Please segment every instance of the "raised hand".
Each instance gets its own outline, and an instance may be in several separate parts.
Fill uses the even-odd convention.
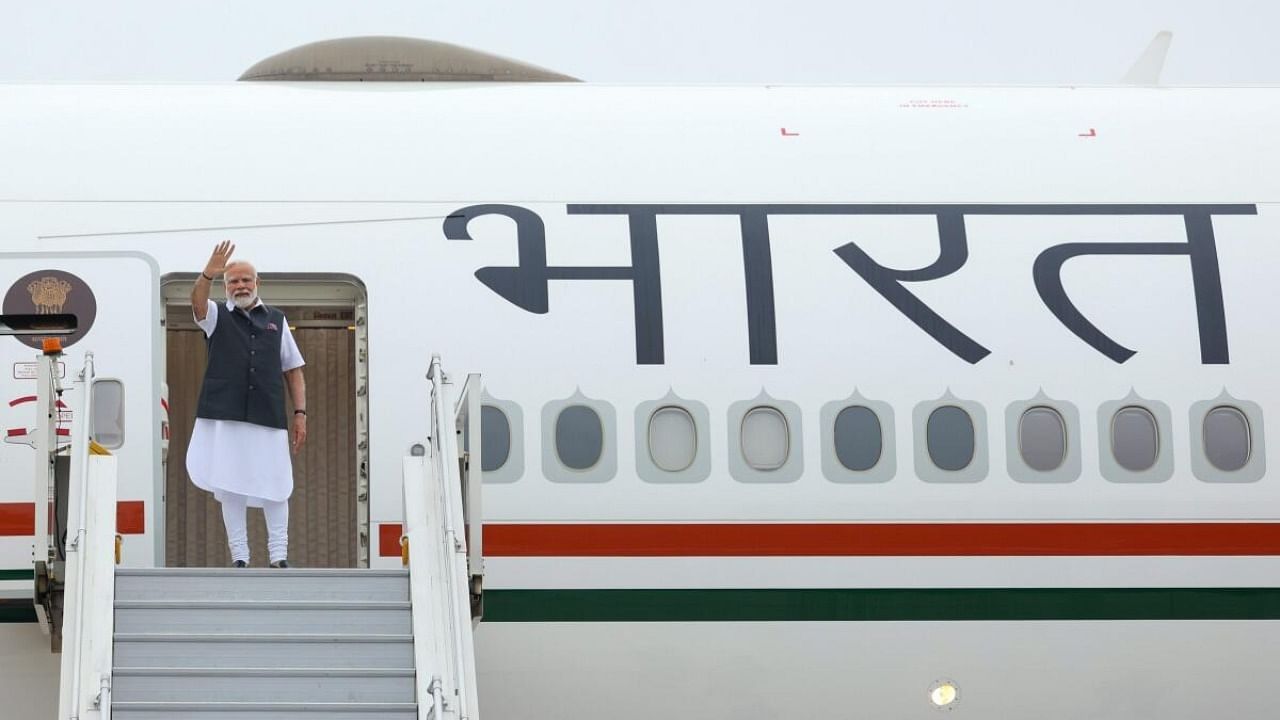
[[[211,278],[216,278],[225,272],[226,268],[235,249],[235,245],[228,241],[222,241],[215,248],[204,270],[204,274]]]

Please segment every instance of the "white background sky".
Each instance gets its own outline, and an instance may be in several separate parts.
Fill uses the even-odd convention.
[[[1280,84],[1280,2],[1259,0],[880,0],[873,2],[826,0],[452,0],[306,0],[0,0],[0,81],[230,81],[259,59],[307,42],[345,36],[380,34],[413,36],[453,42],[540,65],[590,81],[628,83],[741,83],[1112,84],[1118,81],[1158,30],[1174,31],[1173,46],[1161,81],[1168,85]]]

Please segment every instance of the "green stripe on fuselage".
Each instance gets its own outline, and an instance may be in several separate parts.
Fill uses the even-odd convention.
[[[1012,589],[731,589],[489,590],[485,591],[485,622],[602,622],[827,621],[1018,621],[1045,620],[1280,620],[1280,588],[1016,588]]]
[[[32,601],[28,600],[22,601],[4,600],[0,602],[0,623],[21,623],[36,622],[36,616]]]
[[[32,601],[29,596],[33,589],[28,587],[28,597],[24,598],[0,597],[0,623],[19,623],[36,622],[36,616]],[[0,581],[32,581],[34,576],[33,569],[28,568],[24,569],[0,569]],[[22,586],[14,586],[15,590]]]

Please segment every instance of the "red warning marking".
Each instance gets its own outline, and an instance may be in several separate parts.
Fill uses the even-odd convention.
[[[123,501],[117,501],[117,532],[121,534],[145,534],[145,506],[143,501]]]
[[[168,401],[162,398],[160,402],[162,408],[166,413],[170,411],[170,409]]]
[[[799,136],[799,132],[790,132],[783,126],[780,130],[782,136],[787,137],[792,137]]]
[[[399,523],[381,523],[379,526],[379,536],[378,553],[379,557],[397,557],[401,555],[401,551],[400,540],[402,536],[402,525]]]
[[[1078,136],[1081,137],[1096,137],[1097,133],[1095,128],[1090,128],[1088,133],[1079,133]]]
[[[18,437],[27,436],[31,432],[26,429],[19,428],[7,429],[7,437]],[[66,428],[56,428],[56,435],[60,437],[69,437],[71,433],[70,429]]]
[[[28,396],[23,396],[10,401],[9,404],[10,407],[15,407],[18,405],[30,402],[35,402],[38,398],[34,395],[30,395]],[[56,400],[56,406],[60,408],[67,408],[66,404],[61,400]]]

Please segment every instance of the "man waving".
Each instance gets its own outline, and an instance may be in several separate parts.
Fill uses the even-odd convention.
[[[250,559],[246,525],[247,507],[263,507],[267,527],[270,566],[287,569],[288,500],[293,488],[290,447],[295,455],[306,439],[306,405],[302,358],[282,311],[264,304],[258,296],[258,274],[251,262],[230,259],[236,247],[226,240],[217,245],[190,295],[194,318],[207,337],[208,361],[197,408],[196,419],[186,458],[187,470],[195,486],[213,492],[221,506],[233,567],[248,567]],[[228,298],[223,305],[208,299],[212,282],[221,274]],[[286,384],[292,411],[292,443],[285,394]]]

